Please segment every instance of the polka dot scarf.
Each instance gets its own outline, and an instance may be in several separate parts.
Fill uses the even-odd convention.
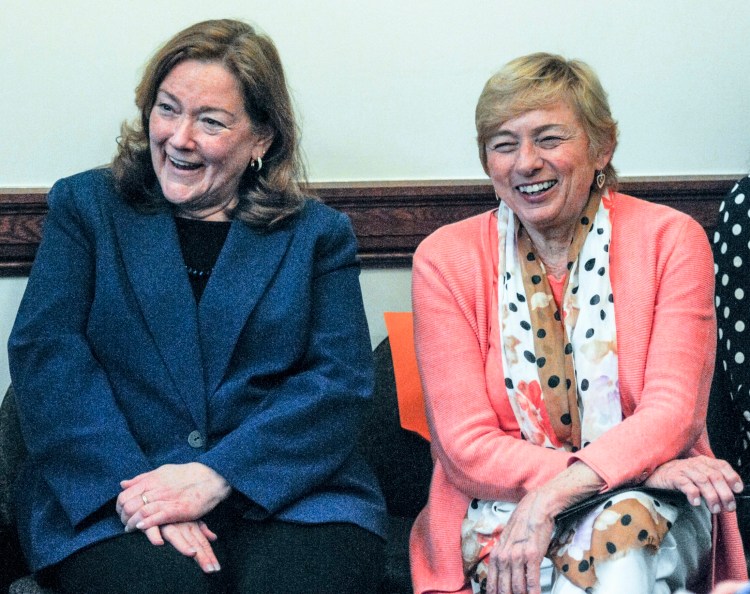
[[[537,445],[575,452],[621,421],[622,417],[618,380],[615,315],[609,271],[609,250],[611,231],[608,193],[604,198],[593,192],[576,227],[568,255],[568,272],[563,291],[562,312],[556,305],[543,263],[538,257],[528,235],[507,206],[502,202],[498,212],[499,251],[498,296],[502,363],[508,397],[524,438]]]

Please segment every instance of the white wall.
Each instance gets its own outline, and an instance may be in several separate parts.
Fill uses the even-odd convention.
[[[18,278],[7,279],[3,277],[0,281],[0,314],[0,346],[0,403],[10,382],[8,367],[8,358],[6,345],[18,307],[26,285],[26,279]]]
[[[615,161],[622,175],[740,173],[750,168],[750,92],[748,27],[750,4],[747,0],[517,0],[424,0],[212,0],[131,0],[122,3],[91,0],[2,0],[0,16],[0,187],[48,187],[57,178],[110,161],[121,120],[134,117],[133,91],[145,61],[160,43],[184,26],[205,18],[238,17],[254,22],[277,42],[298,107],[311,179],[318,181],[352,180],[482,178],[474,144],[473,109],[484,80],[510,58],[534,51],[551,51],[587,60],[601,76],[622,131]],[[385,336],[380,314],[387,309],[409,309],[409,270],[364,272],[362,280],[374,342]],[[5,344],[24,281],[3,279],[0,283],[0,346]],[[6,354],[0,347],[0,391],[7,385]]]

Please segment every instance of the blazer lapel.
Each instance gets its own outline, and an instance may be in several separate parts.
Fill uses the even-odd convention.
[[[241,332],[253,310],[277,271],[288,248],[293,231],[286,227],[267,233],[254,229],[245,223],[235,220],[199,305],[199,329],[204,363],[206,367],[206,385],[209,395],[213,394],[224,375]]]
[[[159,351],[163,362],[198,427],[204,427],[206,414],[205,391],[197,324],[197,309],[185,271],[174,222],[170,214],[140,215],[128,207],[124,207],[115,214],[115,228],[121,248],[126,271],[130,279],[140,307]]]

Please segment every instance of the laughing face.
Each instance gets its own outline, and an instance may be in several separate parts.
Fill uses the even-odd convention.
[[[559,102],[542,109],[531,110],[504,122],[486,144],[487,166],[497,196],[506,203],[532,235],[536,233],[543,236],[572,234],[575,222],[583,211],[597,169],[603,169],[611,157],[611,152],[591,158],[588,139],[574,112],[565,102]]]
[[[152,163],[163,193],[167,200],[178,208],[178,215],[209,220],[228,220],[228,214],[238,201],[238,190],[241,178],[251,160],[264,156],[274,136],[257,134],[245,110],[238,82],[231,72],[218,63],[186,60],[173,67],[160,86],[149,119],[149,135]]]

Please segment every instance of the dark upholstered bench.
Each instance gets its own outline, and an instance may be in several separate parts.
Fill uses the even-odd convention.
[[[12,504],[13,483],[26,453],[20,431],[14,393],[11,385],[6,394],[0,407],[0,560],[0,592],[8,592],[12,594],[44,594],[49,592],[38,585],[31,575],[22,554],[16,530]]]
[[[384,494],[388,508],[389,538],[384,579],[381,585],[381,594],[412,594],[409,566],[408,543],[410,530],[417,514],[426,505],[432,470],[432,462],[429,442],[418,434],[401,428],[390,343],[387,337],[374,351],[376,376],[374,397],[371,408],[366,417],[360,440],[361,449],[375,471]]]

